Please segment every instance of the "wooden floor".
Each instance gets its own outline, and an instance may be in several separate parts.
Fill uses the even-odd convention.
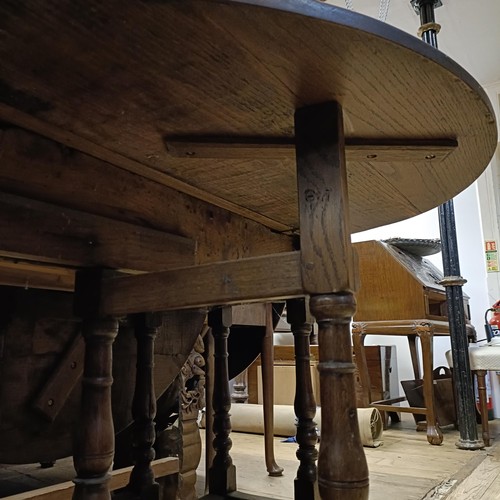
[[[365,448],[370,470],[370,500],[424,500],[500,500],[500,420],[491,422],[492,433],[496,438],[491,448],[474,452],[459,450],[455,445],[459,435],[454,429],[444,429],[444,445],[437,447],[428,445],[424,434],[416,432],[411,416],[405,416],[404,422],[392,427],[383,434],[383,446],[376,448]],[[275,451],[278,464],[285,468],[284,477],[272,478],[266,474],[263,457],[263,437],[259,435],[232,433],[233,446],[231,455],[237,468],[238,488],[241,492],[251,493],[277,499],[293,499],[293,482],[297,465],[295,457],[296,443],[282,443],[280,438],[275,438]],[[65,459],[57,462],[52,469],[41,469],[38,464],[15,466],[0,466],[0,497],[67,480],[73,478],[72,459]],[[202,494],[204,486],[204,465],[202,461],[198,473],[198,490]]]
[[[425,434],[415,431],[415,425],[410,415],[405,415],[403,422],[390,427],[383,435],[383,445],[378,448],[364,448],[370,471],[370,500],[422,500],[500,500],[500,420],[491,422],[492,435],[498,437],[487,450],[469,451],[460,450],[455,446],[460,434],[452,428],[444,429],[444,441],[442,446],[428,445]],[[293,499],[293,482],[297,466],[295,455],[297,445],[292,443],[283,443],[281,438],[275,438],[275,452],[277,464],[285,468],[284,477],[269,477],[266,472],[263,456],[263,436],[232,432],[231,436],[233,443],[231,454],[237,469],[238,491],[265,496],[277,499]],[[198,472],[199,493],[203,492],[204,482],[204,464],[202,463]]]

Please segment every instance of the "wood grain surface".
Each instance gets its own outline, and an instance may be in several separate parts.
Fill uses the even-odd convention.
[[[187,0],[139,3],[132,1],[49,1],[23,9],[18,2],[6,1],[0,7],[0,28],[7,34],[1,46],[2,69],[0,117],[5,121],[32,129],[126,169],[279,230],[298,227],[294,162],[286,159],[255,160],[171,158],[166,151],[165,140],[180,135],[293,138],[293,113],[297,107],[336,99],[345,111],[344,126],[347,138],[417,140],[438,138],[457,141],[458,147],[442,161],[402,159],[381,163],[366,161],[349,162],[348,169],[352,230],[356,231],[403,219],[425,211],[457,194],[478,177],[487,164],[496,146],[496,128],[490,104],[475,80],[449,58],[419,40],[384,23],[314,0],[256,0],[252,2]]]

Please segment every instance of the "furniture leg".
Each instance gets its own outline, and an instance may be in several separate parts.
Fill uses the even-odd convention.
[[[248,395],[247,382],[248,376],[246,368],[239,374],[234,378],[233,385],[233,392],[231,395],[231,399],[232,403],[243,403],[243,404],[248,402]]]
[[[408,335],[407,337],[411,358],[413,371],[415,379],[421,379],[420,370],[420,363],[419,358],[418,349],[416,345],[416,341],[417,335]]]
[[[112,364],[112,344],[118,332],[118,320],[107,318],[105,319],[84,319],[82,329],[85,342],[85,354],[84,369],[82,381],[82,400],[80,418],[77,432],[73,459],[77,476],[74,480],[75,484],[73,499],[78,500],[106,500],[111,498],[108,483],[110,477],[108,473],[112,465],[114,450],[114,431],[111,406]]]
[[[229,412],[231,404],[228,375],[228,355],[227,340],[232,320],[231,307],[219,307],[209,313],[208,321],[214,337],[214,384],[213,401],[214,419],[213,428],[215,437],[213,441],[215,452],[209,474],[209,494],[225,495],[236,490],[236,470],[229,453],[232,443],[230,436],[231,425]]]
[[[407,335],[407,338],[411,359],[414,377],[415,380],[418,380],[422,379],[421,371],[420,366],[420,360],[419,353],[416,341],[418,335],[414,334]],[[417,422],[417,431],[427,431],[427,418],[425,421],[418,419]]]
[[[486,378],[487,370],[476,370],[475,372],[476,376],[480,406],[481,419],[482,431],[482,435],[484,446],[490,446],[489,424],[488,417],[487,399],[486,382]]]
[[[154,361],[154,341],[162,322],[162,315],[158,313],[136,314],[134,320],[135,334],[137,345],[137,364],[135,392],[132,405],[133,427],[133,448],[132,452],[134,467],[131,473],[127,490],[134,494],[135,498],[151,500],[159,497],[159,484],[155,481],[154,474],[151,464],[155,457],[155,451],[153,447],[155,440],[155,432],[156,398],[154,388],[154,377],[153,373]]]
[[[272,303],[266,305],[266,331],[262,343],[261,357],[263,393],[264,438],[265,444],[265,460],[267,470],[270,476],[281,476],[284,469],[276,464],[274,453],[274,369],[273,336],[274,332],[273,325]]]
[[[80,416],[76,431],[73,458],[74,466],[77,473],[73,495],[74,500],[110,500],[109,481],[109,471],[112,465],[114,453],[114,431],[111,402],[112,370],[112,345],[118,333],[119,324],[117,319],[109,317],[100,317],[99,313],[102,279],[105,272],[102,268],[92,268],[76,272],[74,303],[75,314],[82,318],[82,333],[85,343],[85,347]]]
[[[418,324],[416,328],[422,347],[423,381],[424,400],[426,409],[427,433],[427,439],[430,444],[437,445],[441,444],[443,440],[443,435],[438,425],[435,407],[433,372],[433,337],[430,325],[426,324]]]
[[[319,365],[322,408],[322,428],[319,460],[324,469],[322,475],[320,468],[319,485],[322,498],[333,499],[368,499],[368,470],[360,438],[355,401],[354,366],[351,353],[349,325],[350,320],[355,311],[355,301],[353,294],[332,294],[312,297],[310,303],[311,311],[319,325],[319,344],[320,361]],[[326,408],[337,408],[335,412]],[[341,452],[331,450],[345,450]]]
[[[366,353],[364,348],[364,344],[366,336],[363,332],[363,323],[353,323],[352,328],[352,336],[353,348],[356,361],[356,366],[359,373],[362,389],[362,399],[361,403],[363,407],[369,407],[372,400],[371,389],[371,382],[366,357]]]
[[[213,404],[214,382],[214,339],[212,334],[209,330],[205,335],[204,340],[205,379],[205,493],[208,493],[209,487],[210,470],[213,462],[214,453],[213,442],[214,438],[213,427]]]
[[[352,361],[352,350],[350,338],[350,322],[355,310],[355,300],[352,292],[356,286],[350,234],[342,108],[338,103],[330,102],[300,108],[295,114],[295,132],[300,223],[301,273],[304,290],[311,295],[310,309],[319,326],[319,365],[322,414],[322,427],[318,466],[318,482],[321,499],[359,500],[368,498],[369,483],[367,465],[359,433],[355,396],[354,365]]]
[[[313,391],[310,366],[310,336],[312,328],[312,320],[307,309],[304,299],[287,300],[287,320],[290,324],[294,338],[295,352],[296,390],[294,408],[297,419],[297,429],[296,436],[298,447],[296,455],[300,463],[294,485],[294,499],[299,500],[313,500],[319,498],[316,462],[318,458],[318,453],[316,446],[318,440],[316,424],[313,419],[316,413],[316,404]]]

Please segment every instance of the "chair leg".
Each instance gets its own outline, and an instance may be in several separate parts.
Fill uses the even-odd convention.
[[[487,401],[486,380],[486,370],[477,370],[473,373],[475,373],[477,382],[479,399],[482,430],[482,435],[483,441],[485,446],[490,446],[489,424],[488,417]]]

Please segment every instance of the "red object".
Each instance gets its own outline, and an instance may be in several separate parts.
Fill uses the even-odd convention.
[[[494,419],[493,401],[492,397],[492,393],[489,375],[487,375],[485,379],[486,385],[487,408],[488,414],[488,420]],[[481,410],[477,385],[477,378],[474,382],[475,387],[476,407],[479,414],[481,413]]]
[[[498,301],[492,305],[491,309],[489,310],[493,312],[492,316],[489,320],[489,324],[491,325],[493,330],[496,331],[500,330],[500,300]]]

